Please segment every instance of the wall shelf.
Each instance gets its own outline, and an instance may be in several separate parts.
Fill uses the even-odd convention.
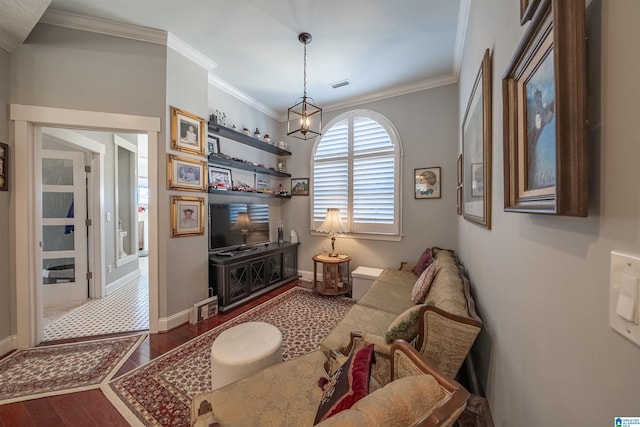
[[[282,195],[274,193],[264,193],[244,191],[220,190],[209,190],[208,193],[211,194],[221,195],[242,196],[254,197],[273,198],[289,199],[292,197],[289,195]]]
[[[275,176],[278,177],[291,177],[290,174],[266,168],[261,167],[243,162],[216,156],[210,156],[208,159],[208,163],[212,165],[225,166],[245,170],[262,174]]]
[[[208,131],[210,134],[219,135],[233,140],[240,143],[268,152],[281,156],[291,156],[291,152],[265,142],[242,133],[215,123],[208,123]]]

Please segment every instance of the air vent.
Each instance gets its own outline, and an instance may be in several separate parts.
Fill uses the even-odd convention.
[[[350,83],[348,80],[344,80],[342,81],[341,81],[331,84],[331,87],[335,89],[351,84]]]

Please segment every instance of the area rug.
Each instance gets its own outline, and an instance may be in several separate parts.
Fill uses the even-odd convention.
[[[108,382],[136,348],[145,338],[146,334],[137,334],[124,337],[87,341],[76,343],[46,346],[16,351],[0,361],[0,404],[98,388],[100,384]]]
[[[289,360],[317,349],[322,340],[346,314],[354,302],[348,298],[323,296],[307,289],[296,287],[209,331],[137,369],[113,381],[107,386],[102,387],[103,392],[130,423],[139,425],[190,426],[190,404],[192,397],[211,390],[211,373],[210,352],[211,344],[221,332],[235,325],[250,321],[260,321],[269,323],[279,328],[283,336],[283,360]]]

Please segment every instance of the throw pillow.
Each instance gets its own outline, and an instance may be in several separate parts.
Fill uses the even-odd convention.
[[[438,261],[436,260],[429,265],[419,277],[416,281],[412,290],[411,299],[413,303],[418,304],[423,303],[428,292],[434,277],[437,270]]]
[[[433,260],[433,254],[431,248],[427,248],[422,254],[414,267],[412,271],[416,276],[420,276],[423,272]]]
[[[348,409],[359,400],[368,395],[371,368],[371,364],[374,362],[373,343],[359,350],[347,359],[347,361],[337,370],[323,387],[324,391],[321,402],[316,414],[314,425],[317,424],[342,411]]]
[[[419,304],[408,309],[397,317],[389,327],[385,335],[385,341],[389,344],[398,339],[402,339],[410,343],[417,335],[419,331],[418,315],[421,307],[426,304]]]

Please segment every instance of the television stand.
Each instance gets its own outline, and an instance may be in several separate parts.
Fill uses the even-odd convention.
[[[209,296],[218,295],[219,312],[224,312],[253,299],[269,291],[292,281],[298,279],[297,260],[297,248],[299,243],[284,242],[280,244],[272,243],[236,249],[218,253],[211,253],[209,257]]]

